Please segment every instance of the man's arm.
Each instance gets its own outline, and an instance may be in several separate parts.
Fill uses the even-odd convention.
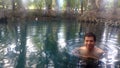
[[[72,50],[72,55],[79,57],[80,55],[80,53],[79,48],[76,48]]]

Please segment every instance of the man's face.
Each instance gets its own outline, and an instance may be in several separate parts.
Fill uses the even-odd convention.
[[[92,51],[94,48],[95,42],[93,37],[85,37],[84,43],[88,51]]]

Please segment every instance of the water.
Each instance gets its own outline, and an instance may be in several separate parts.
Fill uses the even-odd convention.
[[[103,49],[106,53],[106,57],[105,55],[103,59],[100,60],[104,63],[101,66],[101,68],[119,68],[120,66],[120,50],[120,31],[118,27],[113,27],[106,25],[108,24],[100,23],[82,23],[74,21],[66,21],[62,20],[56,21],[19,21],[15,20],[17,21],[13,21],[6,23],[0,23],[0,64],[0,68],[80,68],[79,58],[77,58],[71,54],[71,51],[76,47],[78,47],[82,45],[83,43],[83,37],[85,33],[86,32],[91,31],[97,34],[97,46],[98,46]]]

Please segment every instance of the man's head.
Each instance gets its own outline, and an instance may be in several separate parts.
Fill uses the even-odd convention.
[[[88,51],[92,51],[94,48],[96,40],[96,37],[94,33],[90,32],[88,33],[86,33],[84,37],[84,43]]]

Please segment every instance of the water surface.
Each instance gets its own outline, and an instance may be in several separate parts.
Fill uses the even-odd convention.
[[[86,32],[90,31],[94,32],[97,36],[97,42],[96,46],[97,46],[101,48],[106,52],[106,57],[105,55],[103,59],[100,60],[105,64],[101,67],[104,68],[119,68],[120,64],[120,50],[120,31],[118,27],[114,27],[106,25],[106,24],[101,22],[99,23],[86,23],[74,21],[69,21],[61,20],[57,21],[14,21],[6,23],[1,23],[0,26],[0,68],[44,68],[77,68],[79,64],[77,63],[79,59],[72,56],[71,51],[76,47],[83,46],[83,37]]]

